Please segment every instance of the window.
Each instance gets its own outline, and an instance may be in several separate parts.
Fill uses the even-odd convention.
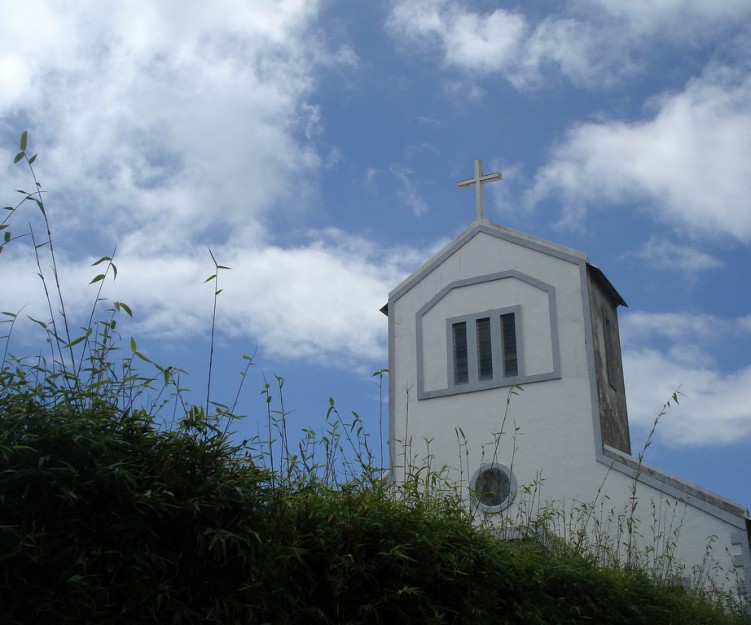
[[[508,379],[508,383],[512,383],[511,379],[521,375],[518,328],[518,320],[519,306],[512,309],[497,310],[448,320],[449,354],[449,371],[450,387],[464,387],[468,390],[496,387]]]
[[[489,316],[476,321],[476,329],[478,360],[478,374],[480,380],[487,380],[493,378],[492,345],[491,339],[490,320]]]
[[[615,334],[611,326],[611,322],[606,310],[602,309],[602,314],[604,322],[604,335],[606,368],[607,378],[608,382],[612,388],[617,389],[616,359],[618,352],[615,341]]]
[[[558,311],[556,291],[553,286],[516,271],[505,271],[449,282],[414,312],[416,395],[419,401],[557,379],[561,378]],[[617,327],[613,323],[617,342]]]
[[[513,502],[516,492],[516,479],[508,466],[495,463],[482,465],[475,473],[470,483],[473,499],[477,507],[488,512],[500,512]]]
[[[454,384],[463,384],[469,382],[468,373],[468,351],[466,329],[466,322],[457,323],[452,325],[454,358]]]
[[[507,313],[500,316],[502,332],[503,352],[503,369],[505,377],[518,376],[518,365],[515,316],[514,313]]]

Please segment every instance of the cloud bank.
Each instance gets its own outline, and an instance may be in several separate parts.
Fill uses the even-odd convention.
[[[657,432],[658,439],[670,446],[695,446],[728,444],[751,438],[751,365],[732,371],[724,371],[713,355],[712,347],[730,337],[748,336],[751,331],[747,318],[723,319],[703,314],[633,312],[622,316],[621,333],[624,355],[624,370],[630,422],[635,431],[644,434],[650,429],[662,406],[679,389],[679,404],[673,406],[661,420]]]

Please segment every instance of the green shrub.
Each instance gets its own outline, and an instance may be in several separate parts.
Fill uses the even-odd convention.
[[[6,622],[106,622],[113,619],[123,622],[228,622],[210,617],[235,612],[239,602],[248,599],[239,590],[248,561],[260,558],[258,527],[265,522],[264,485],[267,475],[237,458],[237,450],[221,435],[204,436],[185,421],[174,431],[156,431],[152,419],[141,413],[122,413],[103,405],[82,411],[59,406],[50,410],[6,396],[0,400],[0,429],[3,441],[0,478],[0,585],[3,595],[3,611]]]

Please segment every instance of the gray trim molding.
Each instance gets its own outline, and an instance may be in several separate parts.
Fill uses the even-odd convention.
[[[515,270],[510,270],[454,281],[447,285],[418,310],[415,317],[416,331],[417,399],[422,400],[509,386],[517,384],[525,384],[554,379],[559,379],[561,375],[556,296],[555,287]],[[424,316],[451,291],[458,288],[510,278],[516,279],[546,292],[548,297],[553,367],[551,371],[528,375],[522,374],[507,378],[500,377],[488,382],[469,383],[465,385],[452,385],[449,380],[446,388],[426,391],[424,379],[423,340],[422,322]],[[516,322],[518,326],[517,335],[520,336],[524,321],[521,315],[521,306],[516,305],[497,310],[517,313]],[[523,350],[524,344],[520,338],[518,355],[520,363],[524,362]],[[468,318],[475,318],[485,313],[479,311],[466,316]],[[522,363],[519,371],[524,371]]]
[[[605,445],[597,459],[609,467],[656,489],[739,528],[745,530],[748,511],[742,505],[644,463],[640,463],[637,459],[611,447]]]
[[[549,241],[495,224],[476,221],[461,233],[450,243],[393,289],[389,296],[389,310],[393,309],[391,304],[397,300],[474,237],[481,233],[519,245],[574,264],[588,263],[585,253],[559,245]]]

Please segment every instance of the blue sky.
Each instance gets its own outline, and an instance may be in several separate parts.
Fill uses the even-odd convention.
[[[356,410],[376,436],[380,401],[371,373],[386,366],[386,318],[378,311],[392,288],[474,219],[474,193],[456,188],[456,181],[472,176],[473,159],[482,158],[487,171],[503,171],[503,182],[487,186],[486,209],[491,220],[586,252],[630,304],[620,315],[632,436],[638,449],[661,406],[679,386],[684,396],[662,421],[647,461],[750,506],[751,384],[751,4],[746,0],[581,0],[527,3],[443,0],[307,0],[187,2],[77,2],[75,9],[50,1],[0,4],[0,192],[13,204],[14,189],[30,186],[27,174],[12,164],[18,134],[28,128],[54,229],[69,309],[82,318],[94,296],[92,260],[116,250],[118,277],[103,294],[132,306],[135,320],[121,330],[157,361],[185,368],[199,403],[204,395],[213,289],[202,281],[213,272],[208,247],[229,270],[220,273],[215,398],[232,401],[244,353],[256,355],[241,404],[249,432],[264,426],[263,382],[283,375],[291,428],[319,427],[331,395],[344,416]],[[30,247],[21,240],[0,257],[0,309],[44,315]],[[11,351],[33,350],[40,337],[29,321],[16,327]],[[30,212],[17,225],[35,221]]]

